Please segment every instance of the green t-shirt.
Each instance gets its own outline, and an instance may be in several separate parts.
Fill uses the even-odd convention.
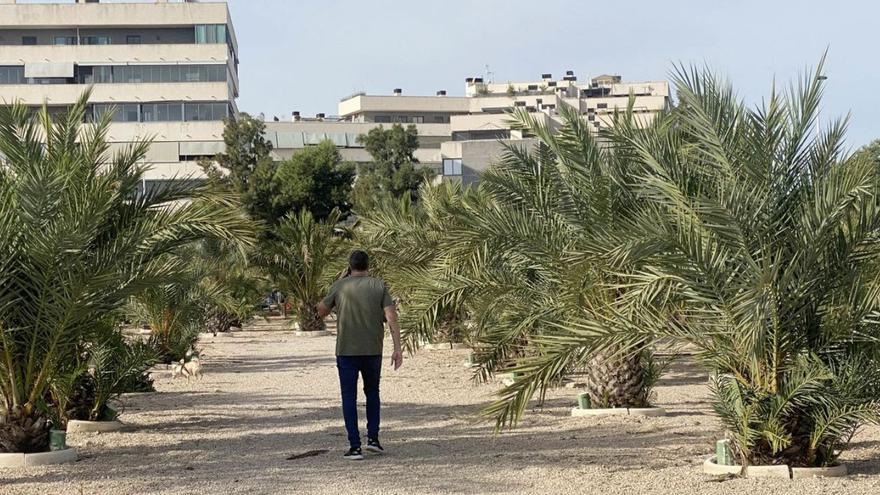
[[[384,335],[384,308],[395,305],[385,285],[380,279],[364,276],[351,276],[339,280],[333,284],[328,294],[323,300],[323,304],[330,309],[335,308],[338,315],[336,352],[336,356],[349,356],[382,355]]]

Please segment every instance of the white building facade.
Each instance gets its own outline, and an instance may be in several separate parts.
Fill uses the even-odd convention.
[[[236,112],[235,99],[238,94],[238,48],[229,12],[225,3],[156,1],[152,3],[107,3],[79,0],[75,3],[17,3],[13,0],[0,0],[0,101],[7,103],[17,101],[36,107],[47,104],[51,111],[72,104],[89,85],[93,88],[88,119],[113,110],[113,122],[108,137],[114,147],[147,137],[154,139],[146,160],[151,165],[146,184],[203,175],[196,162],[201,158],[210,158],[223,151],[223,120]]]

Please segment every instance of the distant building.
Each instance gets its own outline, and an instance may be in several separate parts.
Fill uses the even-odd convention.
[[[321,114],[312,119],[301,118],[297,112],[286,122],[267,122],[268,138],[274,142],[276,157],[285,158],[298,150],[327,138],[332,140],[340,147],[345,158],[357,162],[367,162],[371,159],[356,141],[356,137],[380,125],[413,124],[418,128],[421,147],[416,155],[422,164],[434,168],[443,180],[460,180],[467,184],[477,181],[480,173],[500,157],[504,142],[527,146],[535,142],[510,126],[508,110],[523,107],[542,123],[552,128],[561,124],[558,109],[564,104],[576,109],[596,130],[612,124],[613,112],[626,109],[632,96],[634,113],[639,123],[646,124],[669,105],[669,84],[664,81],[632,83],[624,82],[619,75],[601,75],[584,84],[578,84],[576,75],[569,71],[562,79],[554,79],[551,74],[543,74],[539,81],[496,84],[485,83],[482,78],[466,78],[464,97],[448,96],[442,89],[434,96],[406,96],[401,89],[395,89],[391,95],[370,95],[359,93],[343,98],[338,105],[338,116],[328,118]]]
[[[182,176],[201,173],[196,160],[224,151],[222,119],[236,114],[235,98],[238,94],[238,48],[229,12],[225,3],[172,2],[160,0],[150,3],[107,3],[79,0],[75,3],[17,3],[13,0],[0,0],[0,99],[5,102],[20,101],[35,107],[47,103],[50,109],[61,109],[73,103],[89,84],[94,86],[89,113],[91,119],[115,108],[109,139],[113,146],[123,146],[141,137],[151,136],[155,140],[146,159],[152,166],[144,186]]]

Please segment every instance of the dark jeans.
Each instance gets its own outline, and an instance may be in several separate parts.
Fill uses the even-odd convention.
[[[364,384],[363,388],[366,398],[367,432],[368,438],[378,439],[380,420],[380,399],[379,388],[382,359],[381,355],[373,356],[337,356],[337,365],[340,382],[343,415],[349,441],[351,448],[360,448],[361,443],[358,425],[357,397],[358,372],[363,378]]]

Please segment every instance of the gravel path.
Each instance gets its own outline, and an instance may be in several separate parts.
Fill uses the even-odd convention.
[[[880,428],[864,428],[844,457],[852,474],[845,479],[715,481],[701,474],[700,463],[712,450],[721,429],[708,404],[704,377],[692,367],[679,363],[657,388],[657,402],[672,413],[666,418],[573,418],[568,415],[577,391],[563,388],[550,392],[544,407],[531,410],[519,429],[494,437],[491,424],[474,420],[474,413],[489,401],[500,384],[475,385],[463,364],[467,351],[425,351],[406,361],[401,371],[383,368],[383,441],[389,453],[357,463],[341,459],[345,438],[339,405],[332,337],[298,338],[287,333],[243,332],[231,337],[218,337],[204,346],[205,378],[197,382],[157,380],[158,393],[128,396],[124,419],[131,431],[69,438],[82,457],[76,464],[0,472],[0,495],[35,494],[350,494],[494,493],[679,494],[880,494]],[[317,450],[328,452],[291,461],[288,456]]]

